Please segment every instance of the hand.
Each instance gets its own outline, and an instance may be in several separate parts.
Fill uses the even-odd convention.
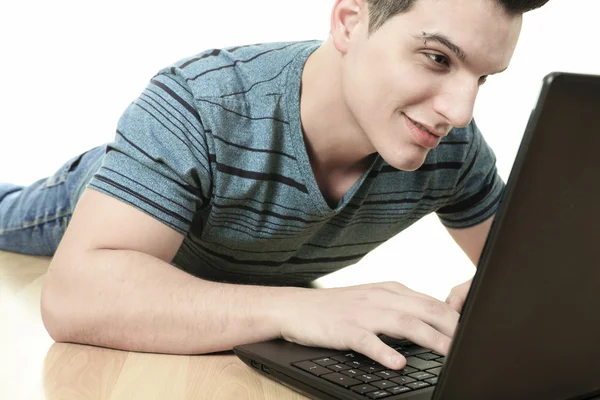
[[[471,286],[472,278],[466,282],[454,287],[451,291],[447,299],[446,298],[446,303],[455,310],[460,313],[464,305],[466,298]]]
[[[396,282],[388,282],[343,288],[325,289],[299,289],[283,299],[280,308],[280,336],[288,341],[308,346],[357,351],[391,369],[403,369],[407,360],[399,353],[383,342],[377,335],[382,334],[394,338],[405,338],[415,343],[443,354],[447,355],[460,315],[447,304],[427,295],[412,290]]]

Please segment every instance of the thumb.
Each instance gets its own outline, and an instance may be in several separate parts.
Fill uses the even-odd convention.
[[[472,279],[462,284],[455,287],[451,290],[446,302],[452,308],[458,312],[461,312],[468,293],[471,287]]]
[[[451,293],[446,300],[446,303],[457,312],[460,312],[464,303],[464,298],[463,300],[460,296]]]

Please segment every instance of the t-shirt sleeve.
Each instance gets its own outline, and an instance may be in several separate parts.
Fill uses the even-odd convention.
[[[176,68],[164,69],[153,78],[139,97],[129,105],[119,120],[114,141],[108,145],[102,165],[87,186],[138,208],[181,233],[185,234],[189,231],[196,210],[207,205],[211,188],[211,178],[208,147],[201,118],[194,104],[194,97],[185,79]]]
[[[460,229],[471,227],[483,222],[495,214],[499,206],[505,185],[496,168],[496,156],[488,145],[476,125],[474,121],[466,129],[471,138],[471,145],[467,153],[456,184],[456,189],[447,203],[437,210],[437,214],[442,224],[449,228]]]

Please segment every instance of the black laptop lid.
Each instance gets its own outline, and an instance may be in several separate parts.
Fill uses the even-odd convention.
[[[600,390],[600,77],[556,73],[546,77],[537,106],[532,115],[512,170],[505,196],[481,258],[473,289],[469,294],[451,352],[434,395],[435,399],[568,399]],[[506,118],[499,109],[498,118]]]

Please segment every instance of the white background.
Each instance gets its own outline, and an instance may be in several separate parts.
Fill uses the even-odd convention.
[[[150,78],[161,68],[204,49],[261,42],[315,39],[324,39],[328,36],[330,11],[334,0],[224,0],[116,1],[90,2],[59,0],[52,1],[31,0],[26,2],[2,1],[0,6],[0,182],[28,184],[53,172],[69,158],[96,145],[112,140],[118,118],[130,102],[139,95]],[[535,104],[542,78],[554,70],[600,74],[598,19],[600,15],[600,0],[551,0],[543,9],[526,14],[521,39],[509,70],[501,75],[492,77],[481,90],[474,115],[488,142],[496,152],[500,174],[507,180],[529,115]],[[357,264],[320,280],[323,286],[336,286],[397,279],[410,287],[443,299],[451,287],[469,278],[475,269],[432,214],[380,247]]]

